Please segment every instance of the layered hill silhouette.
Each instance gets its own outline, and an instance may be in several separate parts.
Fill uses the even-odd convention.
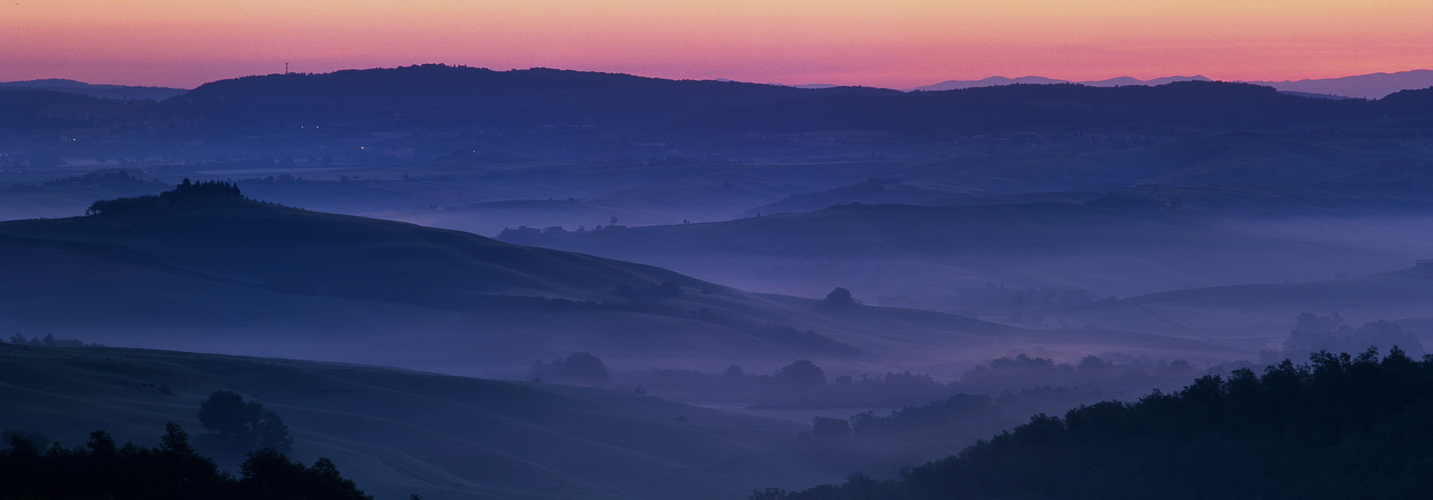
[[[698,277],[718,276],[745,289],[804,295],[834,285],[848,287],[855,296],[874,304],[948,311],[1024,327],[1134,332],[1208,342],[1234,349],[1246,358],[1279,346],[1300,313],[1341,314],[1353,325],[1380,320],[1395,321],[1426,337],[1433,286],[1425,269],[1393,272],[1384,270],[1406,268],[1430,249],[1415,236],[1430,227],[1426,216],[1356,215],[1331,205],[1363,203],[1369,199],[1319,199],[1332,193],[1307,190],[1272,191],[1253,186],[1209,191],[1191,199],[1235,214],[1187,214],[1148,194],[1198,194],[1199,189],[1148,191],[1062,202],[932,206],[848,204],[805,213],[769,214],[726,222],[542,235],[528,239],[512,233],[513,241],[656,264]],[[1285,200],[1267,200],[1273,192]]]
[[[880,481],[857,475],[840,487],[826,486],[790,493],[774,487],[752,495],[757,500],[896,498],[924,499],[1057,498],[1171,497],[1210,498],[1235,497],[1331,499],[1370,495],[1382,498],[1421,499],[1430,483],[1410,465],[1428,461],[1428,436],[1416,430],[1430,415],[1424,400],[1433,363],[1391,350],[1381,360],[1376,350],[1357,355],[1322,352],[1303,365],[1285,361],[1258,374],[1245,368],[1227,377],[1205,376],[1173,394],[1155,392],[1133,403],[1108,401],[1071,410],[1062,417],[1039,415],[1026,424],[940,460],[904,471],[899,480]]]
[[[211,123],[202,126],[264,129],[278,124],[366,130],[375,126],[435,128],[457,126],[508,127],[649,124],[700,113],[783,100],[808,98],[839,93],[895,94],[899,92],[866,88],[799,89],[781,86],[715,81],[668,80],[619,74],[547,69],[496,71],[480,68],[425,65],[391,69],[351,70],[325,74],[300,74],[255,76],[209,83],[159,107],[160,112]]]
[[[49,332],[114,344],[378,363],[458,373],[521,376],[533,361],[589,350],[618,367],[688,366],[716,371],[738,362],[764,370],[807,357],[844,370],[949,369],[951,359],[987,359],[1026,345],[1079,352],[1123,348],[1208,359],[1223,349],[1213,345],[1110,332],[1070,336],[1060,332],[1021,329],[935,312],[859,306],[831,310],[814,299],[755,295],[658,268],[573,253],[509,244],[471,234],[371,219],[303,211],[229,196],[173,196],[172,192],[124,209],[107,208],[90,217],[0,222],[0,250],[11,265],[4,267],[4,329],[22,332]]]
[[[1013,287],[1083,288],[1100,298],[1216,284],[1278,282],[1292,276],[1328,278],[1337,272],[1364,274],[1407,265],[1410,256],[1328,242],[1313,243],[1224,226],[1171,209],[1169,199],[1104,197],[1081,203],[1029,203],[933,206],[848,204],[805,213],[770,214],[716,223],[643,227],[616,231],[594,231],[532,236],[510,233],[512,241],[660,265],[696,276],[725,276],[732,284],[748,289],[806,295],[842,280],[858,296],[872,298],[882,295],[949,295],[966,288],[1004,282]],[[1367,267],[1344,268],[1352,263]]]
[[[1377,99],[1402,90],[1433,87],[1433,70],[1422,69],[1389,73],[1379,73],[1333,78],[1274,81],[1250,81],[1245,83],[1272,87],[1282,92],[1327,98]],[[1175,76],[1142,80],[1130,77],[1119,77],[1096,81],[1072,81],[1033,76],[1013,78],[999,77],[990,77],[979,80],[951,80],[917,88],[916,90],[934,91],[1016,84],[1048,84],[1071,83],[1095,87],[1139,85],[1152,86],[1181,81],[1211,81],[1204,76]]]
[[[950,80],[913,89],[920,91],[939,91],[1016,84],[1076,84],[1095,87],[1105,87],[1135,85],[1155,86],[1182,81],[1212,81],[1204,76],[1175,76],[1142,80],[1130,77],[1118,77],[1095,81],[1082,81],[1078,82],[1034,76],[1028,76],[1013,78],[995,76],[977,80]]]
[[[1256,132],[1226,132],[1177,139],[1146,146],[1095,151],[1045,152],[971,156],[939,160],[910,161],[898,167],[889,167],[862,182],[800,195],[745,211],[743,215],[795,211],[810,211],[845,203],[894,203],[918,205],[1015,203],[1038,201],[1083,203],[1106,195],[1180,202],[1182,210],[1193,213],[1225,212],[1242,209],[1269,212],[1295,213],[1344,207],[1347,212],[1420,212],[1426,209],[1419,195],[1433,180],[1428,173],[1433,163],[1412,144],[1373,140],[1351,141],[1317,141]]]
[[[331,140],[387,140],[438,147],[461,147],[464,141],[486,144],[484,134],[502,133],[510,149],[535,144],[609,148],[625,144],[612,133],[642,133],[641,142],[686,139],[723,137],[724,148],[741,146],[730,134],[847,130],[890,132],[905,141],[928,141],[933,134],[1014,131],[1115,131],[1165,134],[1186,130],[1306,130],[1332,126],[1426,126],[1430,90],[1403,91],[1375,101],[1311,99],[1281,94],[1273,88],[1234,83],[1187,81],[1156,86],[1092,87],[1069,84],[1004,86],[910,93],[879,89],[844,87],[812,89],[721,81],[678,81],[613,74],[543,69],[498,71],[476,68],[427,65],[387,69],[349,70],[326,74],[263,75],[213,82],[162,102],[80,99],[78,94],[36,91],[0,91],[0,109],[10,110],[2,127],[13,134],[53,135],[84,128],[85,142],[70,147],[87,148],[124,139],[157,146],[245,143],[270,147],[310,146]]]
[[[1283,91],[1302,92],[1360,98],[1377,99],[1405,89],[1426,88],[1433,85],[1433,70],[1422,69],[1389,73],[1376,73],[1338,78],[1308,79],[1293,81],[1258,81],[1250,83],[1275,87]]]
[[[0,90],[12,91],[17,90],[46,91],[70,93],[102,98],[125,100],[148,100],[161,101],[165,99],[186,93],[188,89],[148,86],[102,85],[92,84],[66,79],[42,79],[25,81],[0,82]]]
[[[1433,266],[1422,264],[1410,268],[1361,276],[1296,283],[1269,283],[1175,290],[1144,295],[1072,311],[1063,316],[1066,321],[1092,323],[1123,330],[1166,333],[1226,342],[1243,342],[1247,349],[1276,346],[1288,336],[1288,330],[1301,313],[1310,313],[1323,316],[1337,315],[1353,326],[1382,320],[1409,325],[1409,331],[1432,343],[1426,325],[1433,312],[1427,305],[1433,300]]]
[[[1404,91],[1379,101],[1340,101],[1283,95],[1273,88],[1237,83],[1186,81],[1153,87],[1138,86],[1099,88],[1071,84],[995,86],[936,92],[919,92],[892,96],[845,94],[800,101],[786,101],[701,118],[706,126],[773,131],[825,130],[886,130],[914,134],[954,131],[970,133],[1016,130],[1055,132],[1077,130],[1091,131],[1243,130],[1303,129],[1312,124],[1361,124],[1380,119],[1385,112],[1428,114],[1427,107],[1408,108],[1408,95],[1431,91]]]
[[[234,391],[281,415],[295,441],[290,457],[309,463],[324,456],[376,498],[498,498],[502,499],[736,497],[766,483],[791,487],[836,479],[792,451],[798,424],[730,414],[630,393],[531,383],[502,382],[358,365],[119,348],[46,348],[0,343],[0,399],[5,400],[4,428],[41,433],[67,447],[83,445],[91,430],[106,429],[118,440],[150,445],[168,421],[186,427],[197,450],[233,471],[244,456],[218,435],[205,433],[196,416],[197,408],[214,390]]]

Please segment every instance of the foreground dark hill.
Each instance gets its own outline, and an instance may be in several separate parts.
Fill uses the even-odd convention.
[[[1204,377],[1174,394],[1153,393],[1134,403],[1106,402],[1071,410],[1063,418],[1039,415],[1029,423],[943,459],[909,470],[900,480],[877,481],[857,476],[840,487],[823,486],[792,494],[774,488],[752,495],[753,500],[833,500],[879,498],[938,499],[1263,498],[1267,499],[1424,498],[1433,481],[1424,465],[1433,459],[1433,437],[1423,430],[1433,411],[1425,397],[1433,387],[1433,359],[1417,361],[1398,351],[1381,358],[1373,351],[1356,357],[1323,353],[1304,366],[1285,362],[1258,375],[1247,369],[1234,372],[1228,379]]]
[[[195,416],[199,404],[215,390],[234,391],[280,415],[296,440],[291,456],[306,463],[329,456],[344,475],[378,498],[405,498],[416,493],[427,499],[520,498],[733,498],[764,484],[793,486],[833,480],[790,452],[798,425],[702,409],[636,394],[539,384],[501,382],[365,366],[115,348],[42,348],[0,343],[0,400],[5,401],[0,427],[42,433],[68,447],[82,445],[91,430],[106,429],[119,440],[152,445],[170,420],[187,428],[198,451],[232,469],[243,458],[216,435],[206,434]]]
[[[226,196],[150,200],[170,205],[118,211],[97,203],[104,213],[79,218],[0,222],[0,251],[8,265],[0,269],[0,329],[36,335],[45,332],[111,344],[375,363],[456,373],[522,377],[533,361],[588,350],[618,368],[687,367],[716,371],[741,363],[759,374],[799,359],[814,359],[831,368],[858,373],[913,370],[954,373],[957,364],[996,357],[1015,349],[1046,349],[1074,356],[1111,351],[1214,360],[1228,353],[1215,345],[1106,331],[1079,334],[1019,329],[943,313],[862,306],[826,307],[819,300],[751,294],[653,267],[559,251],[513,245],[474,235],[386,221],[311,212]]]

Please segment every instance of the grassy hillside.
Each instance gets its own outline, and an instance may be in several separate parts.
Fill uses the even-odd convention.
[[[0,426],[41,432],[67,446],[81,445],[90,430],[107,429],[121,441],[156,443],[166,421],[178,422],[192,433],[199,451],[232,468],[242,459],[215,436],[206,434],[196,419],[197,406],[214,390],[233,390],[281,415],[296,439],[293,456],[309,463],[321,455],[332,458],[342,472],[378,498],[405,498],[412,492],[427,498],[735,498],[762,484],[804,485],[833,479],[788,452],[798,425],[707,410],[635,394],[539,384],[499,382],[367,366],[117,348],[47,348],[0,344],[0,400],[5,401]]]

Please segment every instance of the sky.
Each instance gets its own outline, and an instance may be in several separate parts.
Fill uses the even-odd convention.
[[[909,88],[946,81],[1034,75],[1078,81],[1130,76],[1143,79],[1196,74],[1219,80],[1295,80],[1433,68],[1433,0],[434,0],[241,0],[4,0],[0,2],[0,82],[63,77],[98,84],[150,85],[189,88],[214,80],[285,71],[311,72],[437,63],[504,69],[539,67],[628,73],[663,78],[734,80],[798,85],[814,83]]]

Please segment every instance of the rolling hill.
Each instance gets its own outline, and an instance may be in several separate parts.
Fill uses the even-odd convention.
[[[679,366],[716,371],[741,363],[761,373],[800,359],[815,359],[834,370],[857,373],[913,370],[953,374],[962,366],[1023,349],[1047,349],[1077,355],[1123,349],[1198,359],[1219,359],[1230,354],[1219,346],[1108,332],[1068,335],[1058,331],[1024,330],[942,313],[860,306],[842,310],[825,309],[818,300],[752,294],[658,268],[573,253],[513,245],[474,235],[379,220],[304,211],[236,198],[210,197],[177,201],[165,208],[103,213],[86,217],[0,222],[0,253],[9,264],[0,269],[0,328],[29,335],[48,333],[117,345],[370,363],[472,375],[522,377],[533,361],[588,350],[621,370]]]
[[[698,277],[723,276],[723,281],[749,290],[811,296],[835,286],[850,288],[858,297],[871,299],[884,295],[953,295],[963,289],[1001,283],[1020,288],[1086,289],[1100,298],[1112,295],[1126,296],[1180,288],[1332,277],[1335,273],[1366,274],[1406,265],[1412,258],[1395,249],[1380,249],[1262,234],[1251,230],[1232,228],[1135,200],[1111,199],[1107,204],[1030,203],[974,206],[842,205],[812,212],[766,215],[716,223],[663,226],[545,235],[513,241],[659,265]]]
[[[1242,343],[1247,350],[1278,349],[1299,315],[1306,312],[1324,316],[1337,313],[1353,326],[1380,320],[1406,322],[1411,330],[1425,342],[1433,342],[1433,334],[1424,319],[1433,315],[1433,273],[1426,264],[1411,268],[1362,276],[1297,283],[1252,284],[1169,291],[1134,297],[1107,304],[1096,305],[1062,315],[1065,321],[1089,323],[1116,329],[1197,338],[1226,344]]]
[[[413,493],[429,499],[654,498],[734,498],[765,484],[800,486],[834,479],[792,449],[801,425],[715,411],[630,393],[531,383],[512,383],[356,365],[117,348],[47,348],[0,343],[0,399],[6,402],[0,426],[41,433],[67,446],[82,445],[90,430],[107,429],[121,442],[155,443],[167,421],[179,423],[189,431],[198,450],[233,471],[243,457],[215,435],[205,434],[195,415],[199,404],[214,390],[235,391],[281,415],[296,440],[292,456],[309,464],[321,456],[331,458],[344,474],[377,498],[406,498]]]
[[[1428,189],[1431,162],[1424,145],[1415,140],[1341,140],[1241,131],[1192,136],[1140,146],[1094,151],[1071,151],[975,155],[946,159],[910,161],[874,172],[865,181],[798,195],[748,210],[743,215],[784,211],[809,211],[844,203],[895,203],[916,205],[1017,203],[1033,199],[1014,195],[1039,195],[1050,201],[1070,201],[1069,195],[1085,196],[1076,202],[1087,201],[1110,192],[1143,191],[1138,196],[1156,196],[1165,201],[1180,199],[1188,211],[1218,212],[1260,203],[1267,209],[1280,208],[1269,202],[1284,201],[1284,211],[1295,214],[1306,208],[1322,209],[1343,205],[1352,210],[1426,210],[1426,206],[1401,197]],[[1319,195],[1298,201],[1280,199],[1286,190],[1317,191]],[[1199,194],[1227,191],[1229,195],[1213,200]],[[1320,199],[1333,201],[1319,207]]]

